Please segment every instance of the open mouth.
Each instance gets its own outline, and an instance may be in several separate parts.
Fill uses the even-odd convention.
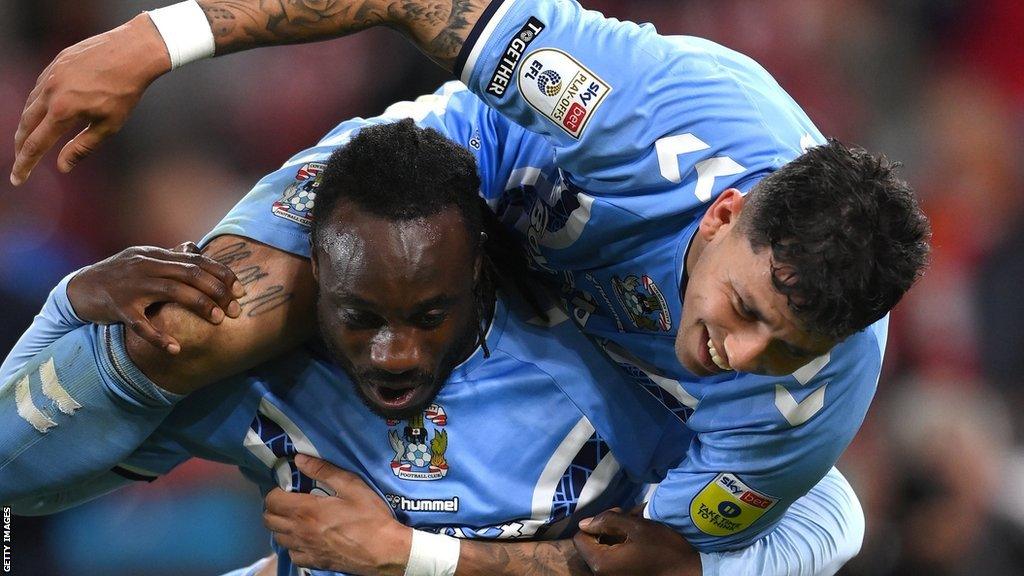
[[[372,384],[371,388],[379,403],[384,406],[390,409],[400,409],[410,404],[416,395],[418,387],[413,384],[406,386],[392,384],[386,385]]]
[[[714,345],[706,326],[704,326],[702,332],[703,341],[698,353],[701,363],[710,373],[714,374],[732,370],[731,367]]]

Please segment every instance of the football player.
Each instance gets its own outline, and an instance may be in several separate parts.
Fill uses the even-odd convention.
[[[574,321],[642,384],[657,392],[697,435],[685,459],[649,497],[643,515],[671,525],[702,551],[747,545],[769,532],[788,506],[827,473],[859,427],[875,390],[884,349],[888,312],[922,272],[928,249],[928,225],[909,189],[888,161],[825,139],[790,96],[755,61],[706,40],[659,35],[653,27],[609,19],[570,0],[499,0],[295,3],[202,0],[160,9],[58,55],[31,94],[16,137],[15,181],[21,180],[58,135],[82,118],[91,125],[63,149],[58,164],[67,170],[121,124],[152,79],[193,59],[259,46],[319,40],[382,25],[398,29],[461,80],[416,103],[393,106],[380,119],[347,121],[262,181],[206,241],[208,253],[223,246],[225,234],[241,234],[297,256],[307,256],[308,203],[293,193],[331,152],[365,125],[408,117],[466,146],[478,158],[482,196],[530,254],[533,265],[560,286]],[[241,350],[279,350],[288,342],[276,335],[312,313],[302,307],[301,268],[294,257],[267,250],[258,262],[294,273],[300,289],[274,311],[282,318],[260,318],[241,335],[254,341]],[[232,366],[211,352],[242,322],[196,328],[190,362]],[[188,322],[168,307],[165,323]]]
[[[314,345],[280,356],[245,374],[199,389],[165,377],[145,356],[133,361],[124,326],[81,326],[75,311],[100,319],[110,288],[165,273],[115,260],[58,285],[40,319],[1,370],[0,415],[4,467],[0,470],[0,499],[20,513],[45,513],[67,507],[135,480],[152,480],[193,455],[234,464],[267,495],[267,526],[274,530],[279,574],[294,574],[294,564],[356,574],[518,574],[539,568],[557,573],[587,573],[569,539],[578,519],[612,506],[631,507],[642,495],[645,482],[658,481],[683,458],[694,435],[663,404],[640,387],[623,383],[623,374],[559,312],[510,271],[518,266],[501,247],[502,229],[492,225],[487,239],[474,158],[463,148],[408,121],[365,128],[318,170],[316,216],[310,237],[318,338]],[[798,503],[769,537],[735,553],[690,554],[681,536],[647,521],[644,529],[660,540],[640,539],[647,557],[637,557],[627,566],[647,574],[733,574],[739,571],[831,573],[858,549],[863,522],[855,497],[838,472],[832,472]],[[256,317],[282,307],[261,295],[291,292],[257,289],[245,243],[228,248],[235,276],[198,259],[213,274],[198,286],[231,316]],[[316,519],[316,549],[294,522],[294,517]],[[236,279],[250,290],[237,304],[223,298]],[[462,539],[554,539],[550,542],[458,542]],[[352,472],[347,474],[301,455],[323,458]],[[732,519],[743,513],[725,506],[718,511]]]

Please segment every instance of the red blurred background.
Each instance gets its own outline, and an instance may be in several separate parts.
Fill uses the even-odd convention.
[[[905,162],[903,174],[915,186],[934,225],[934,256],[928,274],[894,312],[882,381],[868,420],[840,465],[859,492],[868,517],[868,533],[862,553],[843,572],[852,575],[1024,574],[1024,314],[1024,162],[1024,3],[1019,0],[773,0],[584,0],[584,5],[622,19],[654,23],[662,33],[702,35],[752,56],[771,71],[825,133]],[[202,236],[263,175],[347,117],[376,115],[389,103],[431,91],[448,77],[392,32],[373,31],[326,44],[254,51],[187,67],[156,82],[124,130],[70,175],[59,175],[51,152],[21,188],[0,188],[0,350],[8,350],[61,275],[133,244],[172,245]],[[215,574],[251,562],[269,551],[257,491],[231,469],[193,461],[155,484],[132,488],[77,510],[45,519],[15,518],[14,566],[16,574]],[[168,1],[4,0],[0,14],[0,133],[11,140],[23,105],[38,73],[61,49]],[[14,146],[0,152],[0,172],[10,172]]]

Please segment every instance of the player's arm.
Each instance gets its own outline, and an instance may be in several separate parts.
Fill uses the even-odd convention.
[[[756,94],[738,81],[776,86],[767,73],[745,60],[729,61],[700,43],[681,47],[650,28],[606,18],[570,0],[404,0],[266,2],[257,0],[201,0],[191,23],[175,25],[189,32],[164,34],[189,45],[205,35],[209,37],[205,55],[222,54],[251,47],[321,40],[381,25],[400,29],[426,53],[457,76],[489,106],[531,131],[545,136],[558,152],[558,162],[577,184],[595,193],[679,185],[702,201],[774,164],[780,156],[775,137],[796,150],[803,132],[765,135],[764,115],[793,116],[787,96]],[[65,50],[44,71],[30,95],[15,137],[16,156],[11,181],[21,182],[61,134],[86,121],[90,125],[63,148],[57,163],[65,172],[121,126],[152,80],[172,69],[162,38],[149,17],[143,14],[127,24]],[[692,166],[712,157],[715,161],[680,174],[680,166]],[[742,166],[732,159],[742,152]]]
[[[276,542],[289,550],[290,557],[298,566],[369,575],[420,573],[413,569],[407,573],[406,566],[417,556],[429,565],[457,567],[456,576],[518,576],[524,574],[575,576],[592,574],[576,553],[571,540],[527,542],[477,542],[415,531],[394,519],[386,503],[361,479],[322,460],[302,455],[296,457],[296,464],[303,473],[331,489],[337,495],[328,497],[299,493],[289,493],[275,488],[265,499],[264,525],[273,533]],[[375,526],[374,531],[366,531],[365,526]],[[440,555],[438,562],[430,559],[435,555]],[[415,547],[420,552],[410,553]]]
[[[523,574],[535,574],[575,576],[593,574],[577,552],[570,539],[563,540],[520,542],[501,542],[462,540],[461,545],[461,553],[455,576],[485,576],[493,574],[500,576],[515,576]]]
[[[174,339],[154,328],[146,315],[147,308],[161,302],[175,302],[213,323],[219,323],[225,316],[237,317],[239,313],[237,298],[244,294],[244,290],[228,267],[199,254],[193,243],[184,243],[173,250],[150,247],[132,247],[100,262],[87,266],[68,275],[52,290],[42,309],[8,355],[0,369],[0,382],[5,381],[34,355],[66,333],[89,322],[101,324],[123,323],[155,347],[174,353],[181,348]]]
[[[42,72],[28,98],[15,137],[15,159],[10,178],[15,186],[24,181],[38,162],[64,132],[86,123],[86,128],[64,146],[58,158],[58,168],[67,173],[105,139],[119,130],[149,85],[172,68],[172,59],[151,17],[143,13],[118,28],[87,39],[62,51]],[[193,15],[191,38],[202,38],[200,45],[208,43],[210,54],[224,54],[255,47],[309,42],[337,37],[375,26],[388,26],[401,30],[433,59],[451,71],[464,41],[489,0],[309,0],[282,2],[259,0],[202,0],[199,4],[204,15]]]
[[[227,318],[217,325],[207,322],[185,307],[175,304],[165,305],[153,314],[151,321],[155,328],[175,338],[180,345],[180,353],[171,355],[130,332],[125,340],[128,354],[137,367],[165,390],[185,394],[256,365],[292,346],[298,346],[313,333],[313,280],[308,260],[247,238],[233,235],[221,235],[204,245],[203,254],[233,270],[246,294],[239,299],[240,312],[237,318]]]
[[[290,343],[299,344],[309,332],[311,304],[308,261],[240,237],[221,236],[209,243],[205,250],[231,269],[248,292],[241,300],[238,318],[226,318],[219,327],[196,315],[190,307],[167,303],[149,319],[157,332],[174,338],[180,346],[179,354],[170,355],[164,347],[155,346],[120,325],[84,325],[64,333],[26,361],[11,366],[15,371],[0,386],[0,502],[15,502],[40,494],[51,494],[79,484],[86,484],[121,463],[155,430],[184,394],[212,381],[257,364]],[[143,291],[145,283],[125,281]],[[72,308],[70,302],[57,308]]]
[[[692,548],[681,535],[664,524],[645,519],[636,514],[611,510],[580,522],[581,530],[574,538],[577,550],[597,576],[628,576],[634,574],[657,576],[678,576],[687,567],[699,565],[702,576],[729,576],[755,574],[762,576],[830,576],[859,552],[866,526],[863,513],[853,489],[837,470],[833,469],[805,495],[792,504],[775,528],[744,548],[720,552],[700,552],[698,561]]]
[[[108,470],[101,470],[93,477],[71,483],[61,480],[65,470],[57,468],[45,480],[47,485],[16,500],[3,503],[10,506],[15,514],[32,516],[53,514],[74,507],[125,486],[139,482],[151,482],[168,473],[192,456],[188,449],[179,442],[173,412],[171,418],[165,419],[157,429],[129,455]],[[89,453],[104,449],[103,440],[91,439],[90,445],[81,449]],[[195,417],[194,407],[176,407],[177,411],[186,410],[186,419]],[[208,407],[200,407],[203,414],[208,413]]]
[[[592,573],[601,576],[628,576],[636,573],[651,576],[732,576],[738,574],[758,574],[764,576],[816,576],[832,574],[859,550],[864,530],[864,516],[849,484],[834,469],[806,495],[796,501],[776,528],[742,549],[722,552],[697,553],[678,532],[663,524],[621,512],[607,511],[580,525],[585,530],[572,539],[533,542],[460,540],[414,531],[395,520],[384,501],[357,476],[341,470],[322,460],[301,456],[295,459],[301,471],[337,493],[330,497],[271,490],[266,499],[264,523],[299,566],[365,574],[419,573],[414,569],[407,571],[407,564],[455,567],[455,576],[540,574],[573,576]],[[364,529],[368,524],[376,527],[372,533]]]

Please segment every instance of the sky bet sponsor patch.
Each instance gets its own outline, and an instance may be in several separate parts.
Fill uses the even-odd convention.
[[[612,88],[599,77],[568,54],[560,50],[545,48],[530,53],[520,67],[518,79],[519,89],[528,103],[574,138],[579,138],[590,120]]]
[[[531,16],[527,22],[512,39],[506,47],[493,73],[486,92],[500,98],[504,95],[506,91],[516,67],[525,51],[537,36],[544,30],[545,26],[540,20]]]
[[[703,532],[713,536],[727,536],[745,529],[762,516],[777,503],[778,499],[753,490],[745,484],[736,476],[730,473],[721,473],[698,494],[691,503],[690,515],[695,526]]]

